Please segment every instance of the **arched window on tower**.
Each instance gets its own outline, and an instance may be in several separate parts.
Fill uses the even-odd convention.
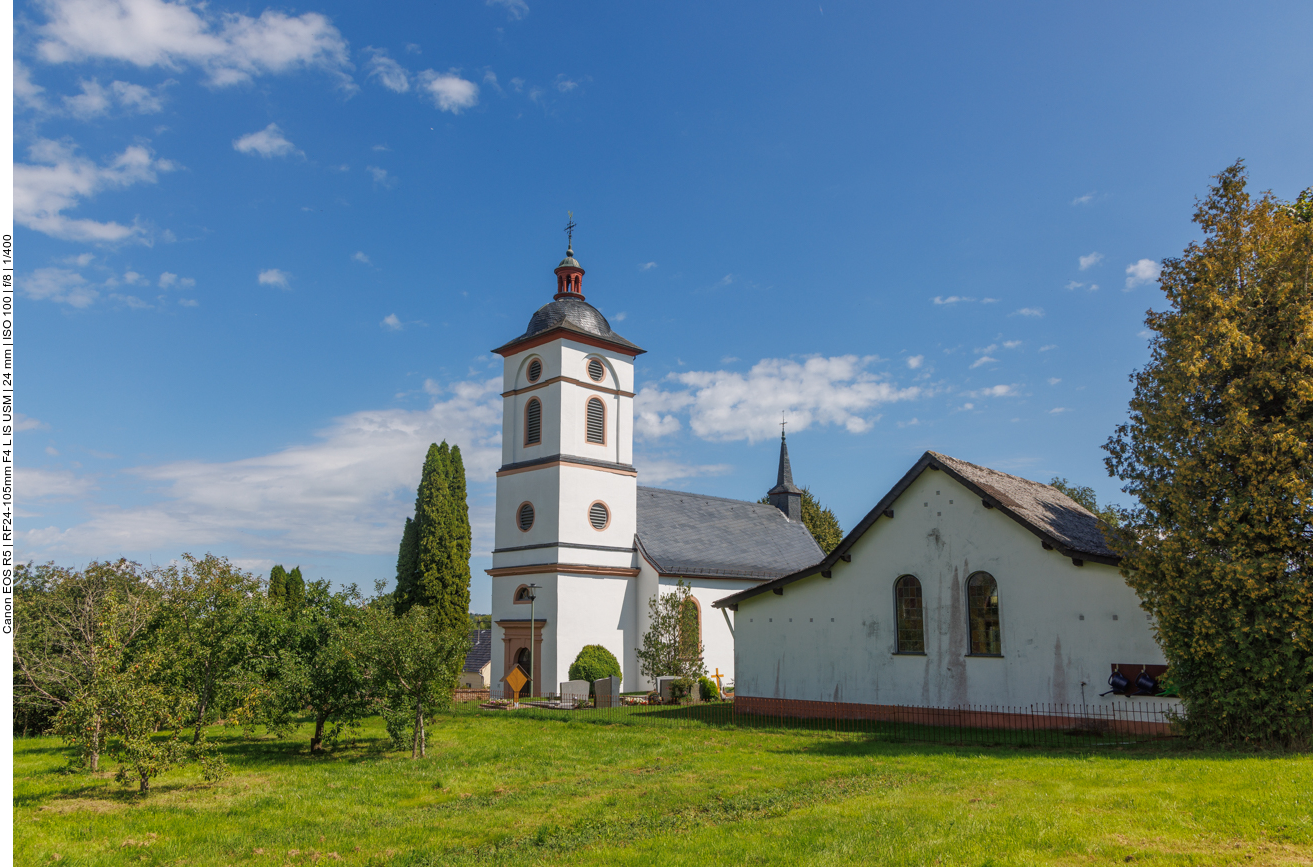
[[[895,583],[897,653],[923,654],[925,650],[922,593],[920,582],[914,575],[903,575]]]
[[[536,398],[531,398],[526,405],[525,418],[525,431],[524,442],[526,446],[541,444],[542,416],[542,409],[541,402]]]
[[[992,576],[984,572],[978,572],[971,575],[967,583],[970,643],[970,655],[1001,656],[1001,626],[997,583]]]
[[[605,444],[605,405],[601,399],[594,397],[588,400],[586,406],[586,438],[588,443]]]

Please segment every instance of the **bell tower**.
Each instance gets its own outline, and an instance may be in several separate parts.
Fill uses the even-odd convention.
[[[614,332],[603,315],[583,299],[583,268],[574,257],[571,238],[564,258],[554,270],[557,288],[552,300],[534,313],[524,333],[493,351],[503,357],[503,464],[498,472],[492,576],[493,649],[492,680],[495,687],[517,662],[527,670],[532,657],[530,694],[554,693],[582,646],[599,643],[617,656],[628,675],[637,638],[623,625],[635,619],[615,615],[634,603],[637,472],[632,463],[634,359],[645,351]],[[538,584],[531,607],[525,587]]]

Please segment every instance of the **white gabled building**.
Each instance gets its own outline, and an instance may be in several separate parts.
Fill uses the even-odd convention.
[[[583,270],[570,249],[556,270],[557,290],[552,301],[534,313],[524,333],[493,351],[504,357],[503,464],[498,473],[492,577],[491,680],[495,687],[517,663],[531,673],[533,693],[554,692],[581,648],[591,643],[607,647],[622,664],[625,691],[650,687],[639,673],[635,652],[647,627],[648,599],[682,581],[692,587],[707,667],[733,679],[734,643],[730,619],[714,613],[710,603],[729,592],[776,578],[819,560],[823,555],[799,519],[798,492],[788,471],[787,452],[782,445],[780,474],[768,505],[641,487],[633,460],[634,361],[644,351],[618,334],[582,294]]]
[[[1116,555],[1107,547],[1095,516],[1054,488],[928,451],[828,557],[811,566],[719,599],[715,606],[736,612],[736,700],[749,707],[754,699],[839,702],[868,705],[938,707],[1105,703],[1128,700],[1115,695],[1100,699],[1115,664],[1133,683],[1143,668],[1153,676],[1163,671],[1164,658],[1137,597],[1118,572]]]

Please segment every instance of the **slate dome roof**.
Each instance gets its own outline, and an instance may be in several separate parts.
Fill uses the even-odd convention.
[[[524,333],[499,349],[504,349],[543,333],[559,329],[592,336],[620,346],[643,352],[637,346],[613,331],[605,317],[590,304],[579,298],[563,298],[548,303],[534,313]]]

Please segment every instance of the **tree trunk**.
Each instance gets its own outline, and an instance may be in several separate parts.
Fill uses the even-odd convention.
[[[98,771],[100,746],[100,741],[101,721],[97,714],[93,728],[92,745],[90,753],[90,770],[94,772]]]
[[[311,750],[312,754],[319,754],[323,752],[323,733],[326,720],[326,716],[321,713],[317,713],[315,731],[311,741]]]
[[[139,793],[143,795],[149,793],[149,776],[145,773],[141,773],[140,780]]]
[[[421,745],[422,737],[422,704],[417,696],[416,705],[416,712],[415,721],[413,729],[412,748],[412,760],[423,753]]]
[[[198,711],[195,723],[193,745],[195,745],[199,743],[202,728],[206,711],[209,703],[203,698],[198,704]]]
[[[426,734],[424,726],[424,721],[422,707],[422,702],[417,702],[419,738],[419,751],[421,759],[426,757]]]

